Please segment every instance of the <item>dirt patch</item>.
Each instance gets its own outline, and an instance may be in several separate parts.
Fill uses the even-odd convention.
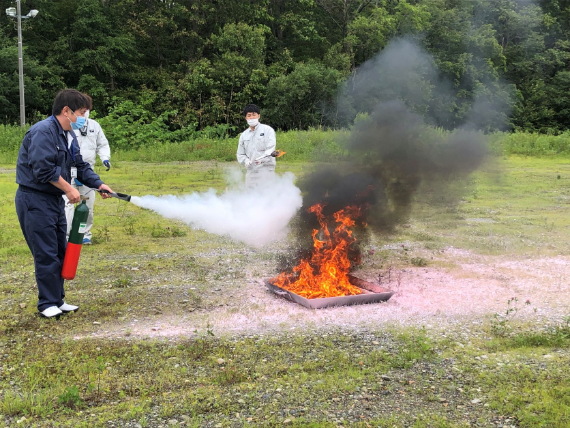
[[[421,326],[442,331],[457,325],[488,323],[494,314],[503,314],[507,308],[507,301],[515,296],[518,300],[517,304],[520,309],[516,316],[518,320],[532,319],[546,324],[558,322],[570,313],[570,287],[564,279],[570,277],[570,258],[564,257],[513,260],[502,257],[482,256],[449,247],[442,255],[443,260],[453,260],[455,266],[447,268],[416,267],[393,271],[389,282],[382,285],[396,292],[387,303],[311,310],[283,299],[268,291],[263,284],[263,279],[251,277],[219,293],[231,292],[234,297],[229,304],[209,310],[196,310],[177,317],[165,314],[130,319],[126,321],[97,326],[96,331],[76,337],[151,338],[155,337],[172,338],[193,336],[211,330],[218,336],[268,333],[272,331],[290,331],[332,327],[360,328],[381,328],[400,325]],[[362,271],[358,275],[364,279],[375,280],[378,272]]]

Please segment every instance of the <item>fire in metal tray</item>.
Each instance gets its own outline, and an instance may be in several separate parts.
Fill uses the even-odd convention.
[[[349,206],[334,213],[333,216],[336,226],[331,234],[327,219],[323,214],[323,204],[315,204],[308,209],[316,215],[320,225],[320,229],[313,229],[313,249],[310,257],[301,260],[291,273],[283,272],[276,277],[266,281],[267,287],[275,293],[309,308],[321,308],[325,307],[379,302],[388,300],[394,294],[387,290],[382,289],[377,285],[359,279],[349,274],[352,264],[348,255],[350,247],[356,240],[351,229],[362,215],[362,207],[354,206]]]
[[[293,292],[286,290],[275,285],[269,280],[265,281],[267,288],[274,293],[286,299],[311,309],[317,309],[340,306],[347,306],[372,303],[378,303],[387,301],[394,293],[391,291],[383,289],[379,285],[371,283],[349,275],[350,281],[360,290],[360,294],[354,295],[308,299]]]

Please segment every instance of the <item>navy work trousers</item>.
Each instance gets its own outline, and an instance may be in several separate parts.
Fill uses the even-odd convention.
[[[65,202],[62,197],[39,192],[20,186],[16,193],[15,202],[17,214],[22,231],[34,258],[36,282],[38,289],[38,308],[40,312],[52,306],[61,306],[64,302],[64,281],[61,274],[66,247],[66,219],[64,209]]]

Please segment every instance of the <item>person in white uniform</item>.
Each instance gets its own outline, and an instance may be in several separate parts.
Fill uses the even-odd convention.
[[[240,164],[246,168],[246,187],[251,189],[271,179],[274,174],[276,162],[275,157],[263,157],[271,154],[275,150],[276,144],[276,138],[275,131],[268,125],[259,122],[260,116],[260,110],[258,106],[254,104],[250,104],[244,107],[243,115],[249,126],[240,136],[237,151],[237,159]]]
[[[96,155],[100,158],[107,171],[111,168],[110,159],[111,155],[109,143],[100,125],[94,120],[89,118],[89,109],[85,114],[86,121],[84,126],[75,132],[79,146],[85,162],[91,165],[92,170],[96,161]],[[77,189],[82,196],[88,197],[86,204],[89,209],[89,215],[87,220],[83,244],[91,245],[92,229],[94,218],[94,212],[95,192],[76,179],[71,182],[73,187]],[[67,237],[69,237],[75,207],[66,200],[65,210],[67,222]],[[92,109],[92,98],[85,93],[90,103],[90,109]]]

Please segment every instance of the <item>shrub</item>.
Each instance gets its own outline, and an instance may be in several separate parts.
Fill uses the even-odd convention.
[[[298,63],[289,75],[280,75],[270,80],[267,86],[267,98],[272,100],[271,105],[266,108],[263,113],[270,123],[282,129],[303,129],[323,123],[325,113],[333,103],[342,75],[339,71],[327,67],[319,63]]]

